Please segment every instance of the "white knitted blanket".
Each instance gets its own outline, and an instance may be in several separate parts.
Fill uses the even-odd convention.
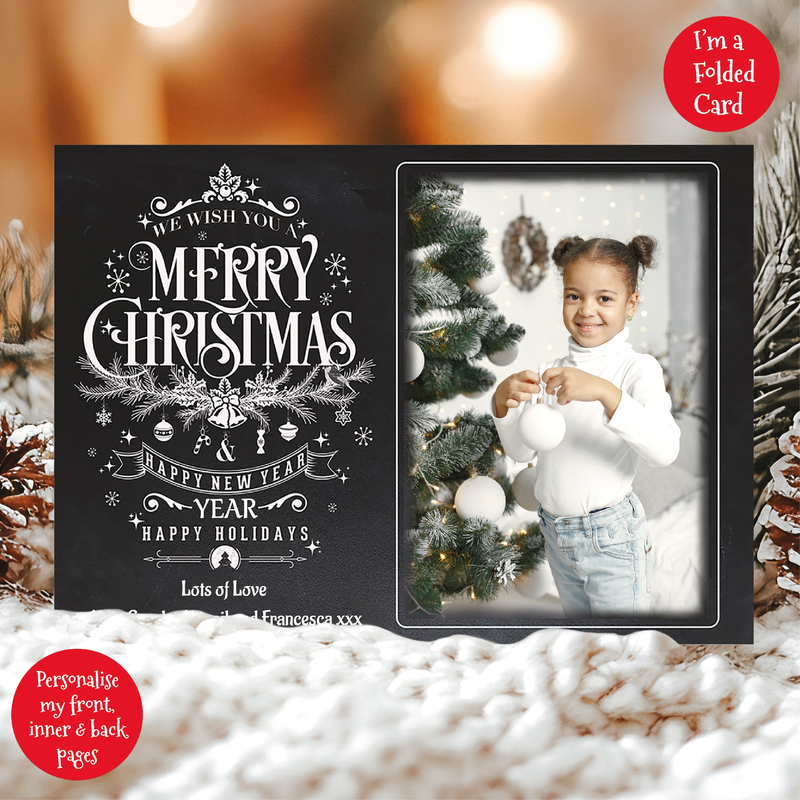
[[[26,613],[14,599],[0,603],[3,644],[0,659],[0,795],[4,798],[122,798],[126,800],[284,798],[641,798],[656,800],[679,798],[797,798],[800,794],[800,610],[786,606],[757,619],[755,646],[683,647],[658,632],[638,632],[628,636],[546,630],[508,646],[463,635],[423,644],[374,628],[311,627],[283,630],[244,616],[222,618],[194,612],[136,616],[117,611],[78,613],[47,610]],[[121,766],[103,777],[84,782],[56,779],[31,766],[16,744],[10,722],[11,701],[19,679],[40,657],[70,646],[98,650],[118,660],[136,680],[144,705],[144,724],[137,747]]]

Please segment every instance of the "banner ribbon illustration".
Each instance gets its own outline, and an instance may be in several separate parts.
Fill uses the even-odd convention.
[[[123,480],[136,480],[149,474],[170,485],[203,494],[244,495],[263,491],[303,475],[312,480],[328,480],[340,477],[331,469],[330,462],[338,451],[322,453],[309,452],[307,442],[290,454],[263,465],[237,470],[223,471],[196,467],[168,458],[147,444],[132,452],[113,451],[121,462],[112,473],[113,477]]]

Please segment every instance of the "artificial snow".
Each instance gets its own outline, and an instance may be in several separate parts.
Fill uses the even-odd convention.
[[[0,655],[0,753],[0,798],[121,798],[125,800],[279,798],[618,798],[628,800],[797,798],[800,794],[800,609],[786,605],[756,620],[753,646],[680,646],[661,632],[644,631],[625,636],[557,630],[538,631],[516,644],[502,645],[467,636],[451,636],[426,644],[372,627],[278,628],[245,616],[215,617],[195,611],[139,616],[118,611],[79,613],[48,610],[26,613],[14,598],[0,603],[4,647]],[[128,759],[110,774],[88,781],[66,781],[49,776],[30,764],[16,744],[9,719],[15,685],[37,660],[57,650],[76,647],[97,650],[119,661],[137,682],[145,709],[141,737]]]

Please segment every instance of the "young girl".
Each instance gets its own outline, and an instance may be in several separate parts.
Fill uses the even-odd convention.
[[[539,373],[525,369],[503,380],[495,391],[493,416],[505,453],[517,462],[530,462],[535,454],[518,438],[517,421],[526,401],[534,400],[543,387],[544,402],[557,404],[567,423],[563,441],[555,448],[538,454],[535,494],[540,504],[540,528],[545,538],[547,556],[566,617],[631,617],[648,612],[650,587],[650,543],[643,507],[631,488],[639,457],[652,466],[667,466],[678,456],[680,432],[670,413],[671,401],[665,389],[662,369],[654,357],[636,353],[627,341],[629,333],[625,323],[633,318],[638,304],[637,282],[639,266],[649,267],[656,242],[648,236],[637,236],[627,245],[612,239],[562,238],[552,256],[563,278],[563,321],[570,335],[567,356],[540,366]]]

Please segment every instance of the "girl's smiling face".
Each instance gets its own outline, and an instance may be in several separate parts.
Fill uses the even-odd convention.
[[[609,341],[624,328],[627,316],[634,315],[638,302],[638,294],[630,292],[618,268],[612,264],[590,260],[582,257],[570,264],[564,271],[563,319],[566,327],[576,342],[585,347],[594,347]]]

